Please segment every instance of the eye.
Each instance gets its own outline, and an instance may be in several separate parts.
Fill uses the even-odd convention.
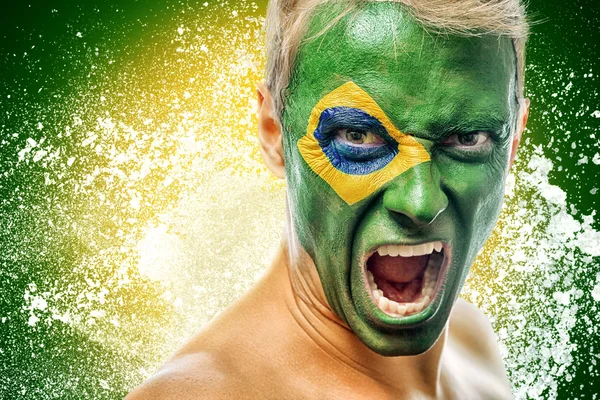
[[[484,147],[490,138],[490,133],[483,131],[475,131],[462,134],[454,134],[447,137],[442,140],[441,144],[448,146],[465,149],[478,149]]]
[[[321,112],[318,124],[313,134],[328,161],[340,172],[347,175],[368,175],[383,168],[391,162],[398,153],[398,144],[394,138],[390,136],[386,129],[379,120],[361,109],[345,107],[332,107]]]
[[[337,138],[341,140],[342,142],[346,142],[355,145],[378,145],[385,144],[384,139],[377,135],[371,132],[367,131],[363,131],[348,129],[341,129],[337,131]]]

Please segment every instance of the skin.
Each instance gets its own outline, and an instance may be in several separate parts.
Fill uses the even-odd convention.
[[[495,224],[502,203],[506,173],[513,160],[527,116],[527,102],[518,103],[513,94],[515,59],[510,40],[491,36],[472,38],[428,34],[396,5],[377,1],[342,19],[327,34],[301,46],[281,121],[274,113],[271,96],[264,84],[259,87],[259,136],[264,163],[277,176],[288,180],[288,221],[280,249],[262,280],[248,293],[195,336],[150,379],[129,395],[126,399],[311,398],[336,399],[403,398],[511,398],[509,385],[489,321],[478,309],[457,298],[471,264]],[[350,81],[357,85],[379,108],[397,132],[390,136],[396,141],[403,137],[426,154],[399,173],[390,175],[377,187],[362,184],[356,173],[347,173],[335,181],[326,181],[323,167],[312,165],[300,142],[312,134],[309,119],[321,100]],[[364,287],[362,265],[366,254],[382,244],[414,244],[442,240],[451,256],[444,290],[425,312],[404,318],[387,317],[372,302]],[[316,12],[308,36],[318,33],[339,10],[329,7]],[[351,185],[360,195],[352,198],[341,196],[335,185]],[[347,136],[337,131],[335,138]]]

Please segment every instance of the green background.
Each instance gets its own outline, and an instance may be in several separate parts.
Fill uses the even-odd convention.
[[[128,63],[132,75],[143,78],[154,56],[160,56],[162,50],[156,43],[163,33],[163,26],[174,26],[183,15],[214,20],[234,9],[241,9],[239,17],[264,15],[265,3],[208,2],[168,1],[32,1],[3,3],[0,19],[0,318],[0,399],[90,398],[121,398],[131,386],[139,383],[139,375],[129,371],[149,364],[149,356],[139,352],[119,352],[97,340],[93,340],[66,324],[44,325],[30,328],[23,298],[32,281],[61,282],[62,287],[76,288],[84,284],[73,271],[73,266],[94,255],[96,247],[89,244],[103,239],[75,228],[71,222],[86,223],[87,198],[67,195],[76,183],[78,174],[87,173],[105,161],[86,153],[87,163],[56,178],[65,184],[47,185],[45,171],[39,164],[17,162],[17,154],[29,137],[38,140],[46,134],[36,127],[41,122],[44,128],[67,125],[71,116],[59,110],[67,103],[88,107],[88,93],[102,90],[111,78],[111,66],[95,70],[96,57],[107,57]],[[599,150],[600,131],[599,92],[598,46],[600,23],[600,7],[593,1],[534,0],[527,7],[534,23],[528,47],[526,93],[533,103],[527,133],[530,146],[539,146],[555,166],[550,175],[550,182],[565,190],[571,215],[590,215],[598,210],[600,157],[593,161]],[[600,339],[579,321],[571,331],[570,341],[575,344],[572,380],[559,384],[558,399],[591,398],[600,391],[598,358]],[[120,302],[111,303],[122,314],[139,314],[131,322],[160,326],[168,308],[152,294],[156,287],[140,279],[119,293]],[[593,269],[574,277],[572,285],[587,291],[597,272]],[[105,236],[118,238],[119,225],[106,220],[87,222],[102,227]],[[595,318],[599,310],[593,302],[581,300],[579,314]],[[53,144],[77,151],[68,136],[55,136]],[[138,348],[151,347],[150,337],[130,337]],[[97,280],[107,279],[114,271],[103,271]],[[127,212],[117,209],[113,211],[116,220]],[[40,221],[59,215],[50,226]],[[76,33],[83,32],[84,45]],[[150,364],[161,361],[150,357]],[[594,229],[600,228],[596,218]]]

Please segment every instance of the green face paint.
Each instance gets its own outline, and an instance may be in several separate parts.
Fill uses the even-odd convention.
[[[502,203],[511,129],[515,125],[517,104],[514,96],[515,56],[510,39],[491,36],[472,38],[428,33],[397,4],[373,1],[339,22],[324,35],[301,46],[283,114],[285,156],[289,198],[295,231],[302,246],[314,260],[330,306],[372,350],[385,355],[418,355],[431,347],[442,332],[474,258],[493,229]],[[336,10],[321,8],[313,18],[309,36],[322,31]],[[386,296],[396,302],[392,307],[372,290],[369,273]],[[360,94],[354,103],[344,88]],[[414,157],[398,169],[393,164]],[[411,258],[407,251],[426,253]],[[440,252],[431,249],[435,246],[444,245]]]

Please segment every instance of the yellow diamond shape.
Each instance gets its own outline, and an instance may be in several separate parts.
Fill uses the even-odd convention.
[[[398,130],[370,95],[353,82],[347,82],[321,99],[313,109],[309,118],[306,135],[299,139],[297,144],[300,153],[311,169],[329,184],[332,188],[347,204],[352,205],[362,200],[402,173],[419,164],[430,160],[430,155],[421,144],[412,137],[403,133]],[[385,167],[365,175],[355,175],[347,174],[334,167],[314,136],[314,133],[318,126],[319,120],[323,111],[333,107],[345,107],[359,109],[378,119],[385,128],[390,136],[398,142],[398,153]]]

